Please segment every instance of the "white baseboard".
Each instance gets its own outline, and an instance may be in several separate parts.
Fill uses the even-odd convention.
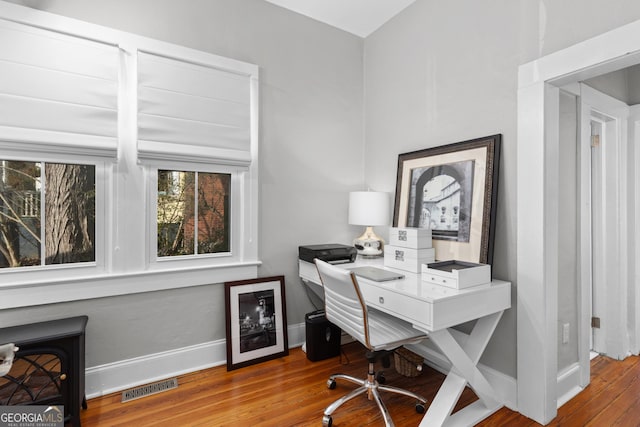
[[[85,369],[85,392],[88,399],[124,390],[148,383],[226,364],[226,340],[223,339],[159,353],[152,354],[98,366]],[[289,348],[301,346],[305,339],[305,323],[287,326]]]
[[[558,374],[557,381],[557,407],[559,408],[583,390],[583,389],[580,385],[580,365],[576,362],[575,364],[571,365]]]
[[[219,340],[178,349],[139,357],[89,368],[85,372],[85,391],[88,399],[127,389],[133,387],[184,374],[221,365],[226,363],[226,340]]]
[[[293,348],[302,346],[306,339],[305,326],[305,322],[293,325],[288,325],[288,347]]]
[[[495,390],[502,404],[508,408],[517,412],[517,383],[516,379],[483,364],[478,364],[478,368],[483,374]],[[451,364],[447,358],[436,349],[424,345],[418,344],[419,345],[406,346],[425,358],[425,363],[434,369],[446,375],[451,368]]]
[[[141,385],[209,368],[226,364],[226,340],[223,339],[159,353],[152,354],[85,369],[85,391],[88,399],[124,390]],[[516,395],[516,379],[481,364],[479,368],[496,390],[504,405],[517,412]],[[425,358],[426,363],[435,369],[446,374],[450,368],[450,362],[438,352],[420,344],[411,348]],[[288,348],[300,347],[305,342],[305,323],[288,325]]]

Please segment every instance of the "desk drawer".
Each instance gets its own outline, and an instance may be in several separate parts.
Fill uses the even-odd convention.
[[[422,276],[422,280],[430,284],[434,284],[451,288],[457,289],[459,288],[457,279],[449,277],[445,277],[426,273],[423,270]]]
[[[361,286],[361,291],[368,305],[398,317],[415,325],[425,327],[430,329],[432,325],[432,321],[433,309],[432,304],[389,290],[373,286]]]
[[[480,264],[458,261],[441,261],[441,262],[422,264],[422,280],[429,283],[456,289],[463,289],[491,283],[491,266],[486,264]]]

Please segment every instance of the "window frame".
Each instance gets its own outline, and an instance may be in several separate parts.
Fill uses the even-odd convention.
[[[107,245],[107,233],[110,228],[106,210],[107,202],[107,184],[110,179],[110,161],[102,159],[88,158],[86,156],[66,155],[65,156],[49,153],[36,154],[32,153],[16,153],[10,152],[2,154],[2,160],[48,163],[57,163],[91,165],[95,167],[95,240],[94,244],[95,260],[90,262],[45,265],[5,268],[0,268],[0,279],[3,283],[0,287],[0,291],[6,284],[13,285],[26,284],[51,279],[73,278],[104,274],[107,270],[109,262],[106,249]],[[48,187],[44,184],[45,193],[41,195],[43,201]]]
[[[223,265],[241,261],[238,248],[242,247],[241,236],[241,215],[234,217],[234,213],[243,211],[246,200],[242,200],[241,196],[243,192],[243,174],[247,173],[247,169],[243,168],[221,165],[210,165],[176,162],[169,164],[150,163],[146,167],[147,198],[149,210],[148,214],[147,247],[147,262],[150,270],[188,266],[215,265]],[[158,169],[186,172],[211,173],[222,173],[231,175],[230,190],[230,201],[229,206],[232,213],[229,221],[230,225],[230,252],[159,257],[157,253],[157,203]]]
[[[258,255],[258,152],[259,66],[185,47],[9,3],[0,2],[0,19],[118,47],[118,133],[117,158],[112,158],[97,152],[82,152],[74,154],[73,147],[46,155],[26,146],[2,154],[7,159],[44,161],[96,163],[96,193],[100,185],[102,197],[96,197],[96,265],[79,267],[66,265],[47,266],[39,271],[24,271],[0,274],[0,309],[6,309],[206,285],[220,284],[226,281],[256,278],[260,262]],[[156,53],[172,58],[179,58],[198,64],[203,64],[245,76],[250,87],[250,161],[249,165],[233,166],[221,161],[190,159],[186,162],[175,162],[170,159],[140,160],[137,151],[137,55],[139,51]],[[173,168],[179,164],[200,170],[204,166],[232,171],[232,206],[234,212],[232,234],[232,256],[151,262],[149,247],[150,214],[156,210],[149,203],[149,187],[158,189],[149,183],[148,172],[152,167]],[[98,211],[103,215],[104,221],[98,221]]]

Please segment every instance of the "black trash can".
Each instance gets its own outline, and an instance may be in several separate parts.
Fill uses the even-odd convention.
[[[305,314],[306,344],[306,354],[308,359],[312,361],[318,361],[340,355],[341,332],[340,328],[327,321],[324,310],[320,310]]]

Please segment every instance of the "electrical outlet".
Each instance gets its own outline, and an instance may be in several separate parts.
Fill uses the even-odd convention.
[[[565,323],[564,325],[563,323],[562,334],[562,342],[563,344],[567,344],[569,341],[570,328],[570,324],[569,323]]]

